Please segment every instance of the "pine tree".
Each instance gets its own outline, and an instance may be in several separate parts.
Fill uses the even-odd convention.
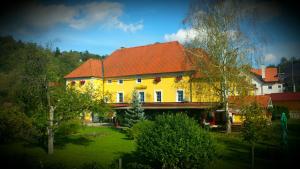
[[[126,126],[131,127],[136,123],[139,121],[144,119],[144,109],[142,107],[142,103],[140,102],[138,93],[135,91],[133,91],[132,96],[132,98],[131,109],[128,109],[125,113],[125,120]]]

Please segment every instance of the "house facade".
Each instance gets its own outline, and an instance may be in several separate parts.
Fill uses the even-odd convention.
[[[151,45],[128,48],[122,48],[117,50],[103,60],[93,59],[88,60],[73,71],[65,76],[67,86],[74,87],[78,90],[83,91],[92,88],[98,98],[103,99],[114,106],[117,109],[127,109],[131,100],[132,94],[134,90],[138,92],[140,101],[144,103],[143,106],[146,109],[154,109],[159,107],[161,109],[180,109],[184,107],[186,109],[203,109],[212,106],[219,99],[209,86],[210,85],[193,81],[194,71],[192,61],[185,53],[184,48],[181,44],[176,42],[156,43]]]
[[[280,80],[278,76],[277,68],[266,68],[265,66],[261,66],[261,68],[259,69],[253,69],[251,70],[252,74],[252,84],[253,84],[255,88],[254,93],[256,95],[262,95],[274,93],[282,93],[283,91],[283,84]]]

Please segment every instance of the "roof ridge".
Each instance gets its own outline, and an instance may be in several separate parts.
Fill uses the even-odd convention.
[[[181,44],[177,41],[171,41],[167,42],[157,42],[150,44],[138,46],[128,47],[129,48],[123,47],[125,48],[117,49],[116,51],[127,49],[139,48],[144,47],[152,46],[157,45],[168,44],[172,43],[176,43]]]

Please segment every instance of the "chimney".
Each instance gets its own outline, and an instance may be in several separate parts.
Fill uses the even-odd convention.
[[[264,79],[265,79],[266,69],[265,65],[261,65],[262,77]]]

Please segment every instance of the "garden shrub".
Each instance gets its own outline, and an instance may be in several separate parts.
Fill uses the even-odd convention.
[[[8,109],[0,110],[0,142],[3,142],[8,141],[12,139],[24,139],[26,140],[30,138],[32,134],[33,128],[31,119],[29,118],[23,113],[16,108],[13,107]]]
[[[271,109],[270,107],[269,110],[272,114],[272,120],[279,119],[281,118],[281,114],[283,111],[286,115],[288,119],[289,117],[289,111],[287,107],[274,105]]]
[[[81,126],[81,121],[78,119],[72,119],[74,120],[65,121],[61,123],[58,127],[56,131],[56,134],[59,136],[64,136],[76,133],[78,132]]]
[[[153,124],[153,122],[148,120],[144,120],[140,121],[133,125],[132,128],[129,128],[125,131],[127,131],[127,136],[132,139],[137,139],[137,137],[141,134],[142,130],[143,130],[149,127]]]
[[[180,168],[184,169],[193,168],[204,168],[208,166],[215,158],[216,154],[216,149],[215,144],[213,139],[208,132],[200,128],[196,121],[190,118],[186,115],[180,114],[174,115],[163,115],[157,116],[153,124],[147,127],[143,128],[137,138],[137,155],[141,158],[140,162],[150,166],[154,168],[167,168],[171,169]]]

